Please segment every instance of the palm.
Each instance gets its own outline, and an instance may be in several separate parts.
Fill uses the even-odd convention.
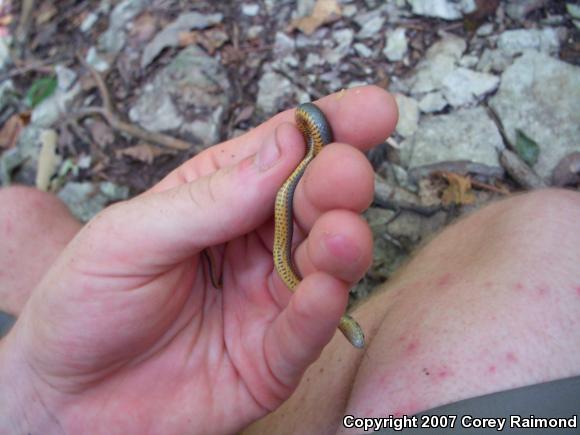
[[[272,324],[285,306],[290,294],[272,270],[271,253],[262,241],[271,228],[269,222],[257,230],[227,243],[223,251],[223,289],[215,289],[209,279],[207,266],[199,255],[148,274],[143,272],[141,264],[137,275],[134,264],[110,264],[106,255],[102,264],[95,263],[95,258],[86,259],[91,268],[76,274],[67,273],[68,288],[77,289],[80,282],[90,282],[90,290],[72,304],[70,295],[46,295],[50,303],[37,307],[34,303],[30,306],[41,311],[50,307],[52,316],[63,320],[50,331],[39,331],[37,338],[47,357],[40,362],[42,372],[53,366],[61,367],[59,373],[49,373],[51,384],[65,392],[74,392],[77,406],[86,401],[100,409],[99,420],[118,418],[118,403],[138,404],[127,411],[137,416],[144,427],[151,427],[152,422],[142,417],[158,414],[156,410],[165,409],[179,432],[183,431],[201,409],[221,416],[222,427],[211,429],[223,433],[239,424],[242,415],[248,423],[275,408],[290,394],[295,384],[285,385],[277,376],[277,368],[270,365],[267,335]],[[68,313],[65,317],[54,312],[56,307]],[[110,277],[113,270],[115,278],[113,286]],[[137,399],[146,396],[147,401]]]

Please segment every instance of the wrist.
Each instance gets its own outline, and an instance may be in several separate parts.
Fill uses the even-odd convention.
[[[34,375],[31,368],[22,356],[17,347],[16,331],[12,330],[4,339],[0,340],[0,410],[0,435],[17,434],[61,434],[65,432],[55,415],[49,411],[42,396],[39,391],[34,385]]]

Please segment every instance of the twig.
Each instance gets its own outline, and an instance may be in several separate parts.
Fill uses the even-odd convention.
[[[193,149],[197,154],[205,149],[200,145],[193,144],[171,136],[162,133],[152,132],[141,128],[133,124],[124,121],[116,115],[113,103],[108,90],[101,75],[79,55],[78,58],[80,62],[90,73],[95,81],[103,103],[103,107],[90,107],[81,109],[74,114],[72,118],[80,118],[95,115],[100,115],[109,123],[112,128],[121,132],[137,138],[146,142],[152,142],[170,148],[180,150],[188,150]]]
[[[15,37],[19,52],[22,53],[27,40],[31,22],[32,16],[32,11],[34,7],[35,0],[23,0],[22,3],[21,12],[19,22],[17,28],[15,32]]]
[[[547,185],[542,178],[537,175],[523,160],[521,160],[517,154],[507,149],[501,151],[500,156],[500,162],[509,175],[519,184],[526,189],[535,189],[547,187]]]

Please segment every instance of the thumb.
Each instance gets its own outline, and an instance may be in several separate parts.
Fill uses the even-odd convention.
[[[112,206],[88,225],[100,240],[109,233],[115,237],[106,237],[106,242],[99,244],[100,255],[126,258],[124,254],[135,256],[135,252],[148,253],[142,257],[140,267],[144,266],[143,262],[158,266],[179,262],[209,246],[225,242],[253,230],[271,216],[276,192],[304,153],[304,142],[300,133],[294,125],[287,123],[279,125],[264,141],[257,153],[229,167],[223,168],[211,174],[174,188],[137,197],[129,201]],[[95,256],[97,250],[91,249]]]

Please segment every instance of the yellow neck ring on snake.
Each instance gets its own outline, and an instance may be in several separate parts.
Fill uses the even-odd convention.
[[[293,198],[296,187],[308,165],[320,151],[323,146],[333,141],[333,135],[329,124],[321,110],[311,102],[299,105],[295,115],[296,122],[306,141],[307,151],[305,156],[279,190],[276,197],[275,206],[275,233],[273,251],[273,259],[276,270],[283,281],[293,292],[302,280],[293,262],[292,255],[293,215]],[[364,334],[359,324],[351,317],[345,314],[340,320],[339,329],[353,346],[360,348],[364,348]]]

